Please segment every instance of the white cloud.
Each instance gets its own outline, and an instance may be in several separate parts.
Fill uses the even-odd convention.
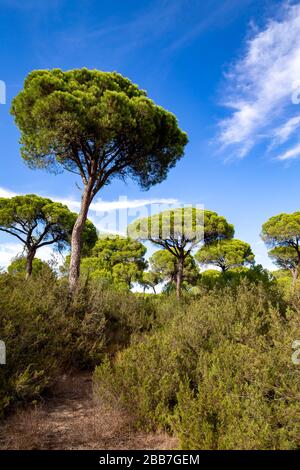
[[[13,192],[4,188],[0,187],[0,197],[9,198],[17,195]]]
[[[115,215],[117,210],[138,209],[136,212],[139,216],[146,214],[147,208],[150,204],[156,205],[157,209],[162,210],[171,206],[178,205],[181,203],[176,199],[168,198],[128,199],[124,196],[115,201],[103,201],[99,199],[91,205],[91,210],[88,218],[94,223],[97,228],[103,232],[113,233],[125,235],[126,231],[126,219],[124,224],[115,224]],[[23,252],[23,247],[21,243],[15,242],[5,242],[0,243],[0,268],[7,268],[12,259]],[[256,263],[261,263],[264,267],[272,270],[276,269],[268,256],[267,249],[261,239],[251,244],[255,254]],[[49,246],[40,248],[37,253],[37,257],[45,261],[55,260],[60,265],[63,261],[63,255],[56,252]],[[70,209],[75,211],[80,208],[80,202],[71,198],[50,197],[51,199],[66,204]],[[0,197],[14,197],[15,193],[5,188],[0,187]],[[151,256],[155,250],[149,242],[147,245],[147,259]],[[108,212],[108,217],[103,216],[104,212]],[[300,145],[298,145],[298,152],[300,155]],[[161,291],[158,287],[157,292]],[[1,231],[0,233],[0,241],[1,239]]]
[[[296,158],[299,156],[300,156],[300,145],[298,142],[298,144],[284,152],[277,157],[278,160],[284,161]]]
[[[178,200],[173,198],[161,198],[139,199],[130,199],[121,196],[118,200],[114,201],[105,201],[100,198],[91,203],[90,207],[90,211],[104,212],[108,211],[112,211],[126,209],[137,208],[153,204],[160,204],[171,205],[178,204]],[[58,202],[60,202],[68,206],[70,210],[77,211],[80,209],[80,201],[75,200],[71,199],[67,199],[54,197],[50,198]]]
[[[106,201],[99,198],[92,202],[90,206],[90,210],[93,211],[105,212],[106,211],[114,211],[120,209],[126,209],[137,208],[154,204],[168,205],[172,205],[179,204],[179,200],[172,198],[160,198],[138,199],[129,199],[125,196],[120,196],[118,200],[112,201]],[[77,212],[80,208],[80,201],[72,198],[66,198],[55,196],[44,196],[48,197],[54,201],[67,205],[70,210]],[[0,187],[0,197],[12,197],[18,194],[6,188]]]
[[[262,240],[258,239],[259,240],[254,241],[250,244],[255,255],[255,263],[260,264],[265,268],[271,271],[273,271],[277,269],[268,255],[268,250],[265,244]]]
[[[291,137],[300,125],[300,114],[289,119],[282,125],[276,129],[275,128],[274,137],[274,145],[277,144],[281,144],[285,142],[289,139],[290,135]]]
[[[244,55],[232,68],[227,77],[228,89],[225,93],[230,96],[224,104],[233,110],[231,115],[220,122],[220,133],[219,137],[224,149],[233,144],[237,155],[244,157],[261,137],[279,138],[278,144],[286,141],[293,133],[299,125],[299,116],[286,118],[289,104],[295,113],[295,108],[292,104],[292,97],[299,85],[296,81],[300,76],[300,4],[291,6],[287,4],[283,7],[280,20],[270,20],[262,31],[256,32],[248,41]],[[278,125],[278,121],[284,120],[284,124]]]
[[[129,200],[125,197],[120,199],[117,201],[105,201],[99,200],[96,202],[91,204],[91,209],[98,211],[107,211],[119,209],[125,209],[136,208],[153,204],[164,204],[168,205],[169,204],[173,205],[179,202],[178,200],[169,198],[169,199],[162,198],[150,199],[139,199]]]
[[[12,243],[6,242],[8,243],[1,243],[0,246],[0,268],[6,268],[10,263],[13,258],[22,253],[23,248],[21,244],[19,243]]]
[[[22,244],[17,242],[16,243],[10,242],[0,243],[0,269],[6,269],[14,258],[23,254],[24,254],[24,248]],[[61,264],[64,260],[63,255],[56,252],[49,246],[45,246],[38,250],[36,256],[40,259],[44,261],[52,261],[56,260],[57,264]]]
[[[89,217],[99,231],[104,232],[125,235],[127,225],[131,222],[129,215],[132,217],[137,215],[140,216],[148,215],[148,208],[151,208],[151,214],[155,211],[169,208],[179,204],[179,200],[171,198],[128,199],[126,196],[121,196],[118,200],[112,201],[106,201],[99,198],[94,201],[90,206]],[[0,267],[7,267],[13,258],[23,252],[22,244],[17,243],[1,243],[0,248]],[[78,212],[80,208],[80,201],[73,198],[66,198],[54,196],[44,196],[67,205],[71,211]],[[53,256],[57,256],[51,247],[44,247],[37,251],[37,255],[41,260],[49,261]],[[0,197],[12,197],[17,194],[6,188],[0,187]],[[130,210],[137,209],[133,214]],[[56,261],[61,262],[59,258]],[[6,241],[7,235],[4,236]]]
[[[160,198],[138,199],[129,199],[125,196],[120,196],[118,200],[112,201],[106,201],[99,198],[92,202],[90,206],[90,211],[99,211],[103,212],[108,211],[114,211],[120,209],[126,209],[137,208],[153,204],[170,205],[174,205],[179,204],[178,200],[174,198]],[[48,197],[54,201],[59,202],[68,206],[70,210],[77,211],[79,210],[81,205],[80,201],[72,198],[67,198],[55,196],[50,196],[46,195],[43,197]],[[4,187],[0,187],[0,197],[12,197],[18,194],[26,194],[24,193],[16,193]]]

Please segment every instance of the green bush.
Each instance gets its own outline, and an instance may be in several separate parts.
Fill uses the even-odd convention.
[[[107,360],[95,370],[95,380],[100,394],[107,399],[116,401],[136,416],[137,424],[149,428],[160,426],[172,431],[179,436],[181,447],[185,449],[292,449],[300,447],[298,426],[300,414],[299,391],[300,387],[299,372],[291,359],[292,352],[291,344],[299,335],[299,312],[277,302],[277,297],[261,283],[242,281],[239,286],[202,292],[194,301],[183,305],[181,313],[170,314],[171,320],[158,330],[145,337],[138,343],[119,353],[112,364]]]
[[[56,282],[52,275],[46,276],[37,276],[27,281],[24,278],[2,274],[0,278],[0,337],[6,345],[7,364],[0,367],[0,413],[15,400],[25,400],[32,399],[40,395],[41,391],[48,386],[61,368],[74,365],[83,366],[93,365],[102,359],[105,321],[103,314],[98,312],[88,303],[83,306],[81,298],[84,294],[80,290],[72,303],[69,302],[67,287]]]
[[[32,264],[32,276],[34,277],[43,275],[48,277],[55,277],[55,273],[50,264],[45,262],[38,258],[34,258]],[[8,266],[7,271],[10,274],[14,276],[26,277],[26,257],[20,256],[13,259],[10,265]]]
[[[82,368],[92,368],[102,361],[104,353],[114,351],[129,344],[132,335],[139,335],[150,328],[154,317],[153,310],[150,299],[127,292],[122,293],[112,290],[98,282],[87,282],[79,287],[74,298],[70,300],[67,283],[55,280],[51,271],[46,270],[28,280],[21,276],[0,274],[0,339],[6,343],[7,364],[0,366],[0,414],[15,401],[35,399],[49,386],[60,371],[71,367]]]
[[[236,287],[240,285],[244,280],[255,284],[259,283],[263,284],[265,289],[276,291],[277,283],[275,278],[271,272],[259,265],[254,265],[249,268],[245,267],[232,268],[224,272],[219,271],[215,269],[211,269],[201,272],[199,285],[210,288],[223,288],[227,286]]]

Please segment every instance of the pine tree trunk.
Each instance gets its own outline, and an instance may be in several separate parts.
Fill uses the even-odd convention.
[[[298,273],[298,268],[296,268],[292,270],[292,286],[293,290],[295,288],[298,277],[299,271]]]
[[[34,258],[36,253],[36,250],[31,248],[27,250],[26,267],[26,279],[27,279],[32,275],[33,263]]]
[[[92,185],[88,184],[85,188],[82,198],[80,212],[77,218],[73,228],[71,240],[71,255],[70,259],[69,280],[69,288],[71,293],[74,293],[79,279],[80,271],[80,267],[82,244],[82,236],[85,225],[87,218],[89,207],[92,199],[91,195],[92,189]]]
[[[181,298],[181,288],[183,276],[183,271],[184,259],[185,258],[182,257],[178,258],[177,268],[176,281],[176,296],[178,300]]]

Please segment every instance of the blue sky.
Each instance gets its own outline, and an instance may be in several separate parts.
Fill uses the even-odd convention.
[[[108,203],[126,195],[129,207],[135,207],[154,201],[204,204],[205,208],[217,211],[235,225],[237,237],[251,243],[258,262],[268,267],[272,266],[259,236],[262,223],[275,213],[299,210],[298,186],[300,165],[300,3],[269,0],[157,0],[147,1],[125,0],[44,0],[0,0],[1,22],[1,66],[0,79],[6,83],[7,103],[0,105],[1,160],[0,181],[0,197],[16,193],[35,193],[66,201],[76,210],[80,196],[73,174],[51,175],[42,171],[31,171],[21,160],[18,141],[19,133],[9,113],[10,101],[22,87],[23,80],[31,70],[59,67],[65,70],[84,66],[108,71],[117,70],[146,90],[152,99],[177,115],[181,127],[189,134],[189,143],[184,157],[170,173],[166,181],[144,193],[132,182],[125,184],[117,180],[99,194],[104,208],[109,209]],[[0,235],[0,265],[5,265],[20,249],[13,239]],[[91,217],[96,221],[96,214],[91,211]],[[49,256],[49,250],[42,255]]]

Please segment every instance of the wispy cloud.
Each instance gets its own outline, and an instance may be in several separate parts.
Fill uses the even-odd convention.
[[[12,197],[16,195],[16,193],[5,188],[1,187],[0,188],[0,197],[8,198]]]
[[[0,245],[0,269],[6,269],[9,265],[13,259],[23,254],[24,254],[24,247],[21,243],[15,242],[2,242]],[[46,246],[39,249],[37,253],[38,258],[44,261],[55,260],[59,263],[63,261],[63,256],[57,252],[53,251],[51,247]]]
[[[119,200],[113,201],[106,201],[99,198],[95,202],[91,203],[90,207],[90,211],[94,212],[106,212],[118,210],[137,208],[154,204],[158,204],[173,205],[179,202],[178,200],[173,198],[165,198],[133,199],[129,199],[126,197],[120,197]],[[60,202],[68,206],[72,210],[76,212],[80,209],[80,201],[73,199],[69,199],[53,197],[52,199],[58,202]]]
[[[120,209],[126,209],[137,208],[153,204],[172,205],[180,203],[176,198],[159,198],[137,199],[129,199],[125,196],[121,196],[118,200],[112,201],[106,201],[99,198],[92,202],[90,206],[90,211],[99,211],[103,212],[112,211]],[[54,201],[59,202],[68,206],[71,211],[77,212],[80,208],[80,200],[78,199],[61,197],[57,196],[46,195],[43,197],[48,197]],[[0,187],[0,197],[12,197],[20,194],[3,187]]]
[[[146,206],[150,204],[174,204],[178,203],[178,199],[172,198],[160,198],[138,199],[129,199],[125,196],[120,196],[119,200],[113,201],[105,201],[100,198],[96,199],[96,201],[91,203],[90,209],[97,211],[107,211],[119,209],[127,209],[138,207]],[[76,210],[80,209],[80,200],[72,198],[67,198],[56,196],[43,196],[48,197],[54,201],[60,202],[68,206],[72,210]],[[0,186],[0,197],[10,197],[17,196],[17,194],[26,194],[24,193],[17,193],[6,188]]]
[[[273,145],[285,143],[289,138],[293,135],[300,125],[300,114],[289,119],[282,125],[276,129],[275,128]]]
[[[125,196],[121,196],[118,200],[112,201],[106,201],[99,198],[90,205],[89,218],[94,224],[100,232],[109,233],[114,233],[122,235],[126,234],[127,225],[131,220],[137,216],[141,216],[148,215],[157,211],[169,208],[179,204],[179,201],[175,198],[159,198],[137,199],[129,199]],[[0,267],[6,268],[14,257],[21,254],[23,250],[22,244],[15,242],[6,242],[8,237],[6,234],[4,240],[0,245]],[[47,195],[43,197],[48,197],[54,201],[60,202],[65,205],[74,212],[78,212],[80,208],[80,200],[71,197],[69,198]],[[55,253],[51,248],[45,247],[38,251],[37,256],[46,261],[54,257]],[[12,197],[18,195],[15,192],[0,186],[0,197]]]
[[[259,140],[268,138],[272,146],[284,143],[291,137],[299,125],[300,121],[299,114],[295,115],[296,109],[292,102],[292,95],[299,86],[300,68],[300,4],[295,5],[285,4],[278,19],[269,20],[264,28],[260,31],[256,31],[247,42],[245,53],[232,67],[227,76],[227,88],[226,93],[228,98],[224,104],[232,110],[231,114],[220,122],[220,130],[219,139],[225,149],[232,148],[235,155],[242,157],[246,155]]]
[[[0,268],[5,268],[10,264],[11,260],[22,253],[23,249],[22,245],[18,243],[8,242],[6,243],[1,243],[0,246]]]
[[[125,196],[121,196],[118,200],[110,201],[106,201],[99,198],[94,201],[90,206],[89,214],[89,218],[100,232],[110,233],[114,233],[122,235],[126,234],[127,226],[135,217],[146,216],[162,210],[171,208],[181,203],[175,198],[159,198],[137,199],[129,199]],[[80,200],[72,197],[64,197],[49,195],[42,195],[48,197],[54,201],[64,204],[73,212],[79,212],[80,208]],[[3,251],[3,243],[2,246],[2,252],[0,256],[0,266],[5,264],[4,260],[10,259],[18,254],[20,249],[14,251],[10,255],[10,251],[11,244],[5,245],[9,250]],[[0,197],[12,197],[18,194],[6,188],[0,187]],[[18,243],[12,246],[19,247]]]
[[[281,154],[276,158],[281,161],[286,161],[292,159],[294,159],[300,156],[300,144],[296,144],[295,146],[290,148]]]

